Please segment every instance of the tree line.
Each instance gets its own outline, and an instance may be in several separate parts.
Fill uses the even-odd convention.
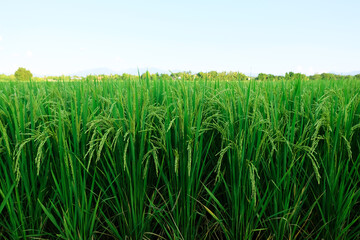
[[[314,80],[325,79],[332,80],[355,79],[360,79],[360,73],[354,76],[350,75],[341,75],[329,73],[325,73],[310,75],[309,76],[301,73],[288,72],[284,75],[276,75],[263,73],[259,73],[256,77],[246,75],[242,73],[236,72],[221,72],[211,71],[209,72],[200,72],[196,73],[186,72],[180,72],[168,74],[160,73],[162,74],[157,73],[153,74],[146,72],[140,75],[134,75],[128,74],[105,76],[104,77],[116,79],[144,79],[155,80],[159,78],[163,79],[176,80],[186,80],[190,81],[197,80],[213,80],[236,81],[254,80],[261,81],[266,81],[289,80],[299,79],[304,80]]]
[[[162,73],[154,73],[146,72],[142,74],[136,75],[124,73],[122,75],[118,74],[110,75],[90,75],[86,77],[72,76],[58,76],[38,77],[34,77],[30,71],[24,68],[20,68],[12,75],[0,74],[0,81],[27,81],[31,80],[36,81],[73,81],[86,79],[89,80],[101,80],[110,79],[131,80],[142,79],[155,80],[160,78],[164,80],[185,80],[187,81],[204,80],[239,81],[253,80],[262,81],[292,80],[294,79],[309,80],[315,80],[324,79],[331,80],[360,79],[360,74],[354,75],[342,75],[327,73],[316,74],[307,76],[307,75],[300,73],[288,72],[284,75],[276,75],[263,73],[259,73],[257,77],[248,76],[239,72],[219,72],[215,71],[192,73],[191,71],[177,72],[176,73],[170,72],[170,74]]]

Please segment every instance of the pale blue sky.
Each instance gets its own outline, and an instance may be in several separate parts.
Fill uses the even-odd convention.
[[[0,73],[12,73],[20,66],[26,67],[36,74],[67,74],[93,68],[103,67],[118,70],[140,67],[170,70],[190,70],[194,72],[214,70],[221,71],[260,72],[283,74],[288,71],[295,71],[310,74],[327,71],[342,72],[360,70],[360,0],[324,0],[282,1],[277,0],[219,1],[117,1],[41,0],[0,0]]]

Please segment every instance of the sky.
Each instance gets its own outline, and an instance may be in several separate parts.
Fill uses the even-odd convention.
[[[18,67],[25,67],[35,74],[42,75],[53,75],[70,74],[94,68],[107,68],[118,71],[134,68],[155,68],[170,71],[178,70],[195,72],[204,71],[237,71],[250,74],[261,73],[283,74],[292,71],[308,74],[327,72],[345,73],[360,70],[360,0],[307,0],[299,1],[259,0],[235,1],[223,0],[219,1],[203,0],[162,1],[78,0],[0,0],[0,73],[13,74]]]

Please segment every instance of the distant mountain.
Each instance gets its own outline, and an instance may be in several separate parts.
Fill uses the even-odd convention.
[[[138,68],[140,69],[134,68],[128,68],[130,69],[126,69],[121,71],[122,73],[126,73],[134,75],[137,75],[139,71],[141,75],[142,74],[146,72],[147,71],[148,71],[153,74],[156,73],[160,73],[158,74],[164,73],[168,74],[172,73],[168,70],[161,69],[157,68]]]
[[[91,69],[80,71],[69,75],[79,76],[96,75],[100,75],[104,74],[105,75],[118,74],[117,72],[111,69],[107,68],[95,68]]]
[[[360,71],[352,71],[350,72],[330,72],[332,73],[340,75],[350,75],[354,76],[355,75],[360,74]]]
[[[360,74],[360,71],[353,71],[346,74],[350,75],[355,75]]]
[[[70,74],[70,75],[74,76],[78,76],[97,75],[111,75],[118,74],[120,75],[124,73],[135,75],[138,75],[138,71],[141,74],[146,73],[144,72],[148,71],[151,73],[165,73],[169,74],[172,73],[168,70],[165,70],[157,68],[130,68],[123,70],[116,71],[109,68],[92,68],[94,69],[90,69],[77,72]],[[180,72],[178,71],[172,71],[175,72]]]

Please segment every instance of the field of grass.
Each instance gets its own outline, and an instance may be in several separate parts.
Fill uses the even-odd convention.
[[[360,239],[360,81],[352,80],[335,81],[331,80],[259,82],[236,82],[202,81],[194,82],[144,79],[137,81],[29,82],[0,82],[0,239],[254,239]]]

